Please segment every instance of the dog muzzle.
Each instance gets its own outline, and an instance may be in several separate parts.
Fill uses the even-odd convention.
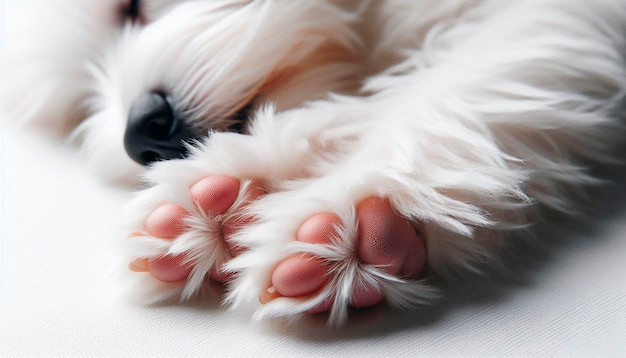
[[[188,154],[188,148],[186,142],[196,138],[191,127],[178,118],[166,96],[158,92],[150,92],[139,97],[134,101],[130,109],[124,140],[125,151],[135,161],[144,166],[156,161],[183,158]]]

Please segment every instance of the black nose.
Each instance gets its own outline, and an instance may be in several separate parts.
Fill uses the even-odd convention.
[[[188,140],[195,138],[191,128],[177,118],[167,98],[161,93],[152,92],[143,95],[136,99],[130,109],[124,140],[124,145],[127,153],[133,160],[142,165],[147,165],[155,161],[182,158],[187,154],[187,150],[183,143]]]

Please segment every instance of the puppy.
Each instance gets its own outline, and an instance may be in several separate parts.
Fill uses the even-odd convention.
[[[12,121],[31,124],[74,139],[95,175],[116,182],[132,182],[140,176],[149,183],[129,205],[128,263],[136,292],[148,300],[189,299],[206,290],[214,281],[228,284],[225,302],[235,309],[253,309],[255,318],[292,317],[311,312],[328,312],[330,325],[345,322],[349,307],[369,307],[382,301],[406,309],[435,299],[438,291],[427,280],[433,274],[444,278],[481,269],[485,262],[496,263],[502,245],[534,220],[541,207],[570,213],[572,193],[595,181],[580,163],[612,159],[607,149],[622,126],[617,115],[626,90],[626,7],[621,0],[576,1],[566,0],[400,0],[378,1],[336,0],[300,1],[274,0],[27,0],[11,9],[2,58],[1,100],[5,116]]]

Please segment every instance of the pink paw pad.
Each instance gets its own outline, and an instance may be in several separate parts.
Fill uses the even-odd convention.
[[[237,179],[226,176],[209,176],[195,183],[189,190],[191,198],[204,212],[207,216],[214,217],[226,213],[238,198],[240,187],[240,183]],[[153,237],[169,240],[174,240],[189,229],[184,220],[190,215],[182,206],[171,203],[166,203],[156,208],[146,219],[145,227],[147,234]],[[130,264],[130,270],[140,272],[149,272],[156,279],[166,282],[175,282],[187,279],[193,268],[193,264],[186,259],[185,254],[175,256],[170,255],[148,258],[141,258],[134,261]],[[238,251],[230,246],[227,237],[235,231],[229,222],[222,222],[222,237],[225,241],[229,254],[233,255]],[[214,267],[210,272],[210,277],[219,282],[224,282],[229,279],[229,275]],[[264,192],[260,189],[252,189],[249,200],[254,200]]]
[[[426,261],[426,252],[423,240],[411,225],[409,221],[395,213],[388,201],[380,198],[372,197],[361,202],[357,207],[358,229],[358,242],[356,255],[362,263],[375,266],[386,273],[405,278],[417,278],[422,274]],[[291,255],[278,264],[271,277],[271,288],[261,294],[260,303],[266,303],[277,297],[307,298],[323,289],[332,274],[329,264],[311,254]],[[331,213],[320,213],[305,221],[296,234],[296,240],[314,244],[332,244],[331,238],[336,235],[342,224],[338,216]],[[350,306],[359,308],[372,306],[384,300],[384,294],[374,287],[354,286]],[[332,306],[332,300],[328,300],[308,312],[319,312],[328,311]]]

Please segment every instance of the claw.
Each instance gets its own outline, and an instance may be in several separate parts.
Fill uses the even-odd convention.
[[[132,232],[126,237],[128,238],[143,237],[148,236],[148,234],[143,232]]]
[[[283,296],[272,286],[271,286],[264,290],[263,290],[259,296],[259,302],[262,304],[266,304],[273,300]]]
[[[147,272],[149,271],[148,266],[148,259],[144,258],[140,258],[132,261],[129,265],[129,269],[134,272]]]

